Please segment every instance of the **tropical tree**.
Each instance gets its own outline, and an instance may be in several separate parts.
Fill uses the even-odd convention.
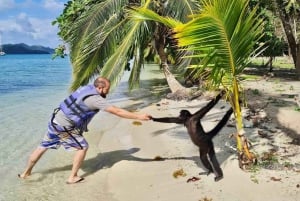
[[[52,24],[58,24],[60,30],[59,35],[68,45],[70,50],[70,56],[73,69],[73,80],[71,88],[73,91],[80,86],[86,84],[96,75],[100,74],[110,79],[113,85],[117,83],[125,70],[128,70],[128,62],[132,61],[133,64],[130,70],[130,76],[129,78],[130,88],[138,87],[140,75],[148,48],[154,48],[159,56],[161,65],[166,77],[171,92],[182,91],[186,89],[179,83],[171,72],[167,60],[168,56],[167,49],[174,48],[169,45],[167,40],[168,32],[168,28],[155,22],[146,22],[136,21],[129,19],[125,9],[134,6],[145,6],[162,16],[168,16],[183,22],[187,21],[189,15],[194,14],[194,10],[198,11],[199,4],[197,0],[184,0],[180,1],[176,0],[86,0],[74,0],[68,2],[62,14]],[[180,66],[180,63],[176,63],[175,66]]]
[[[299,1],[293,0],[272,0],[270,5],[273,5],[274,10],[273,10],[276,15],[278,13],[282,23],[284,31],[285,32],[288,43],[295,67],[298,79],[300,79],[300,42],[299,31],[300,9],[300,5]],[[298,26],[297,24],[298,21]]]
[[[273,13],[270,9],[270,0],[250,0],[249,3],[250,8],[259,6],[257,11],[264,19],[264,35],[260,40],[261,43],[264,43],[265,48],[264,52],[259,56],[262,56],[269,57],[268,61],[264,64],[265,67],[269,66],[269,72],[273,72],[273,60],[274,60],[276,56],[281,56],[284,54],[284,50],[286,42],[285,41],[283,35],[284,35],[280,21]]]
[[[300,18],[300,4],[298,0],[251,0],[251,1],[259,3],[260,7],[265,8],[272,12],[272,14],[275,19],[279,19],[282,31],[278,35],[282,36],[287,43],[289,47],[289,55],[292,58],[295,68],[298,79],[300,79],[300,39],[299,34],[300,28],[299,24]]]
[[[145,7],[141,8],[136,8],[131,11],[132,18],[141,21],[153,20],[164,24],[172,28],[174,33],[173,37],[177,40],[178,46],[182,49],[196,52],[200,52],[191,56],[201,58],[201,62],[198,65],[192,66],[194,70],[194,76],[199,76],[206,68],[210,73],[208,79],[212,88],[222,88],[226,90],[227,98],[234,110],[236,121],[237,135],[236,133],[237,146],[239,155],[240,167],[244,167],[244,165],[251,164],[256,161],[255,155],[249,151],[249,147],[243,126],[243,121],[241,112],[240,97],[243,92],[240,80],[240,76],[244,69],[250,61],[250,57],[259,50],[254,49],[257,42],[263,35],[263,20],[256,13],[256,9],[249,10],[249,0],[204,0],[200,14],[195,15],[193,19],[186,23],[183,23],[176,20],[160,16]]]

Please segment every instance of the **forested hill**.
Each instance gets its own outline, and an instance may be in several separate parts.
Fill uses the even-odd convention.
[[[47,47],[45,47],[37,45],[30,46],[23,43],[19,44],[6,44],[2,45],[2,47],[3,51],[7,54],[50,54],[54,53],[54,49]]]

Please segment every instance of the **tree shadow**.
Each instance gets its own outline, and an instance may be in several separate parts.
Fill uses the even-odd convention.
[[[220,165],[225,161],[231,156],[237,153],[234,151],[230,148],[226,146],[224,142],[228,137],[224,136],[224,132],[225,133],[234,133],[235,129],[236,128],[225,127],[213,138],[214,145],[215,149],[217,147],[221,150],[216,153],[216,156]],[[167,129],[163,129],[157,130],[154,132],[152,132],[152,135],[156,136],[164,134],[169,135],[173,137],[178,139],[187,140],[191,141],[189,134],[187,133],[186,128],[182,129],[180,129],[184,127],[183,125],[177,125],[175,126]],[[200,168],[204,170],[205,170],[205,168],[202,164],[200,160],[200,152],[199,155],[195,156],[187,157],[182,157],[162,158],[165,160],[191,160]],[[218,121],[216,121],[216,125],[219,120],[218,118],[224,114],[224,112],[216,112],[216,113],[208,115],[207,120],[210,121],[218,119]],[[190,145],[193,146],[197,147],[196,145],[192,144]],[[218,139],[215,139],[219,137],[222,137]]]
[[[243,73],[247,75],[266,76],[267,76],[271,75],[276,77],[277,78],[281,78],[292,81],[299,81],[296,71],[294,68],[282,68],[274,66],[272,71],[270,74],[269,69],[270,68],[262,65],[261,65],[250,64],[247,68],[244,69]]]
[[[293,96],[297,94],[295,94],[289,95],[284,92],[276,94],[268,93],[268,91],[260,92],[257,93],[259,94],[253,94],[249,89],[246,93],[248,105],[249,107],[259,109],[259,108],[263,109],[266,113],[267,117],[271,119],[271,122],[268,124],[273,124],[274,128],[279,129],[292,139],[291,144],[300,145],[300,135],[299,131],[297,131],[285,125],[282,124],[277,117],[280,112],[280,108],[288,107],[292,108],[297,106],[294,100],[293,101]],[[279,82],[283,84],[284,85],[289,83],[283,80]],[[262,95],[259,93],[264,93],[263,97],[257,98]]]

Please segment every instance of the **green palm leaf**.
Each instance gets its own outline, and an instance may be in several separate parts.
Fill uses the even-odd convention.
[[[71,59],[73,67],[73,80],[71,88],[73,90],[80,86],[88,83],[90,79],[100,73],[103,66],[107,60],[114,52],[117,47],[119,41],[124,34],[118,30],[122,29],[127,20],[120,20],[122,13],[119,12],[127,5],[127,1],[121,0],[109,0],[100,2],[94,5],[87,11],[72,25],[70,30],[71,34],[67,41],[70,45]]]
[[[147,48],[147,46],[154,38],[154,32],[157,25],[153,22],[138,22],[128,18],[126,10],[134,5],[144,6],[156,11],[161,6],[163,11],[162,15],[167,15],[184,22],[189,21],[189,14],[194,14],[194,10],[198,12],[199,4],[199,0],[170,0],[166,2],[162,0],[156,1],[149,0],[143,1],[121,0],[84,0],[74,0],[67,3],[63,13],[54,23],[58,23],[60,30],[59,34],[63,39],[69,45],[70,55],[73,71],[73,77],[71,90],[74,90],[81,86],[86,84],[99,74],[104,75],[112,81],[112,85],[118,82],[124,71],[129,61],[133,65],[129,67],[131,71],[129,82],[131,88],[138,86],[140,73],[145,59],[143,51]]]
[[[110,79],[112,85],[116,84],[117,82],[120,78],[129,59],[129,55],[128,54],[124,54],[124,52],[129,52],[129,51],[131,47],[134,42],[135,36],[139,34],[140,27],[142,22],[134,23],[129,22],[128,25],[129,26],[128,30],[130,30],[123,39],[121,44],[119,45],[117,50],[115,52],[105,63],[101,72],[101,75]],[[116,66],[118,66],[118,68],[112,68]],[[136,58],[134,59],[138,59],[140,58]]]
[[[184,47],[188,47],[189,50],[196,50],[202,53],[196,56],[202,57],[202,63],[197,67],[204,68],[208,67],[212,69],[212,77],[213,83],[217,86],[223,83],[223,78],[234,77],[238,76],[243,70],[248,63],[250,57],[253,52],[253,48],[257,41],[262,36],[261,29],[262,22],[256,14],[256,10],[250,11],[246,9],[247,5],[247,0],[231,0],[218,1],[206,1],[202,12],[198,17],[186,24],[178,26],[174,29],[177,38],[179,38],[179,46]],[[226,82],[227,88],[232,83]],[[210,58],[208,63],[207,58]]]

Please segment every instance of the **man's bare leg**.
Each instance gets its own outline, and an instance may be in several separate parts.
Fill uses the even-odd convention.
[[[47,150],[48,149],[41,147],[39,147],[35,149],[30,156],[28,162],[27,166],[24,172],[23,173],[18,175],[20,178],[24,179],[32,174],[31,173],[31,172],[36,163],[38,162],[41,157]]]
[[[78,174],[79,169],[86,155],[86,153],[88,149],[87,148],[83,149],[77,150],[73,160],[73,164],[71,174],[68,179],[67,182],[67,184],[71,184],[79,182],[83,180],[83,178],[79,177]]]

